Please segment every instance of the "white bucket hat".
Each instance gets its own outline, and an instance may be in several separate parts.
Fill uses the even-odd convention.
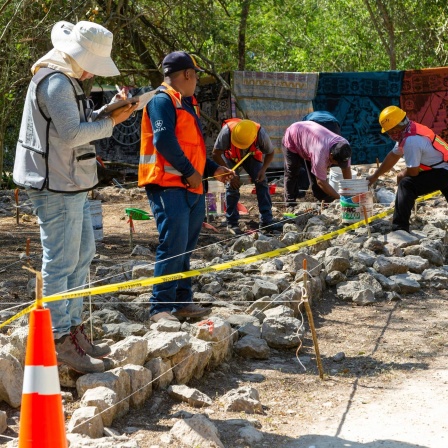
[[[75,25],[65,21],[59,21],[52,27],[51,38],[54,48],[71,56],[82,69],[95,75],[107,77],[119,75],[119,71],[110,56],[112,48],[113,34],[101,25],[92,22],[84,21],[80,21]]]

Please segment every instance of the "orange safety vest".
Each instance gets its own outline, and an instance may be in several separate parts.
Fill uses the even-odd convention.
[[[426,171],[431,170],[435,166],[440,164],[444,162],[448,162],[448,143],[446,142],[437,135],[429,128],[421,124],[411,121],[409,128],[405,133],[403,139],[400,141],[399,146],[403,151],[406,139],[410,136],[419,135],[425,137],[429,139],[432,145],[437,151],[441,152],[443,156],[443,160],[437,163],[430,166],[425,165],[421,164],[419,166],[420,169]]]
[[[182,181],[182,174],[178,171],[158,152],[153,143],[153,139],[154,133],[146,106],[143,112],[141,132],[141,141],[138,180],[138,186],[142,187],[148,184],[155,184],[165,187],[179,187],[188,188]],[[193,166],[199,173],[203,174],[206,162],[206,149],[204,140],[196,118],[182,107],[182,95],[166,83],[162,83],[163,88],[158,91],[157,94],[163,93],[168,95],[171,99],[176,112],[176,116],[175,135],[183,152]],[[199,194],[203,194],[203,184],[196,188],[189,188],[189,191]],[[193,96],[193,105],[199,117],[199,108],[195,99]]]
[[[225,151],[225,157],[235,162],[239,162],[242,158],[240,149],[236,147],[231,143],[231,148]],[[261,162],[263,161],[263,153],[257,149],[257,138],[249,148],[249,152],[250,151],[254,152],[253,157],[257,160]],[[223,121],[223,128],[226,124],[229,128],[231,133],[237,123],[242,120],[239,118],[231,118]],[[257,137],[261,126],[257,123],[255,123],[257,127]]]

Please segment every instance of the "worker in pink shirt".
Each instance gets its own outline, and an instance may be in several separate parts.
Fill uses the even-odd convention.
[[[286,131],[282,141],[282,148],[284,155],[285,180],[284,191],[286,206],[296,206],[296,199],[300,196],[299,187],[299,173],[305,167],[314,196],[319,200],[328,203],[340,198],[340,194],[327,182],[327,171],[330,166],[340,166],[344,179],[351,179],[350,157],[352,153],[350,145],[346,139],[332,132],[323,126],[313,121],[300,121],[292,124]]]

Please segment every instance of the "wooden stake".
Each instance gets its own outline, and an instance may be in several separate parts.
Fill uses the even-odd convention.
[[[42,273],[34,270],[34,269],[28,266],[23,266],[23,269],[25,269],[30,272],[34,273],[36,276],[35,292],[36,300],[36,309],[42,309],[43,307],[42,296],[43,298],[43,292],[42,294],[43,286]]]
[[[36,302],[36,307],[37,309],[41,309],[43,308],[42,295],[43,286],[42,273],[40,272],[36,272],[36,284],[35,288]]]
[[[380,166],[379,158],[376,158],[376,163],[378,169]]]
[[[312,313],[308,299],[307,284],[308,277],[307,272],[307,260],[305,259],[303,260],[304,280],[304,294],[301,299],[303,300],[311,331],[315,353],[316,355],[316,360],[320,378],[323,379],[324,377],[324,373],[320,355],[316,332],[315,329],[313,317]]]
[[[364,217],[365,223],[367,228],[369,239],[371,236],[371,232],[368,220],[367,211],[365,206],[364,205],[362,206]]]

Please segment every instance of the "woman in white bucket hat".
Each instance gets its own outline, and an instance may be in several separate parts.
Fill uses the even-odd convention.
[[[51,34],[51,40],[55,49],[65,53],[75,60],[78,65],[91,74],[105,77],[118,75],[119,71],[110,56],[112,48],[113,34],[102,26],[92,22],[83,21],[79,22],[75,25],[65,21],[60,21],[54,25]]]
[[[120,73],[111,58],[113,34],[102,26],[91,22],[81,21],[75,25],[64,21],[55,24],[52,30],[51,38],[54,48],[32,66],[33,77],[28,88],[17,145],[13,177],[16,184],[26,188],[39,222],[43,252],[42,263],[43,297],[83,287],[95,252],[95,243],[87,193],[97,185],[97,168],[95,146],[90,142],[112,136],[113,126],[125,121],[139,104],[129,105],[116,109],[107,118],[99,119],[98,111],[93,111],[83,91],[81,82],[94,76],[114,76]],[[83,298],[48,302],[46,306],[50,309],[58,361],[82,373],[103,372],[105,364],[99,359],[110,353],[108,345],[92,345],[85,335],[82,324]]]

